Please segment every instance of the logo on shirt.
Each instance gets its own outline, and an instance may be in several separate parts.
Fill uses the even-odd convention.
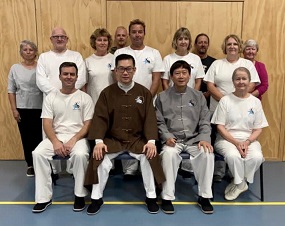
[[[254,115],[254,112],[252,108],[250,108],[250,110],[248,112],[249,115]]]
[[[194,69],[194,65],[193,67],[190,63],[189,65],[191,69]]]
[[[108,69],[112,70],[111,69],[111,65],[112,66],[110,62],[108,65]]]
[[[146,64],[150,64],[151,62],[149,58],[145,58],[144,63]]]
[[[191,108],[192,107],[196,105],[196,104],[195,100],[190,100],[188,104]]]
[[[73,106],[73,110],[80,110],[80,106],[78,102],[76,102]]]
[[[139,96],[135,99],[136,103],[141,104],[145,103],[144,102],[144,97],[140,96]]]

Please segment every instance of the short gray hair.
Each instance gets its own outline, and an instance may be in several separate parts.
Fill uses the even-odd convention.
[[[232,80],[233,82],[235,78],[238,71],[240,71],[244,72],[248,75],[249,83],[251,80],[251,76],[250,72],[247,68],[243,67],[240,67],[236,68],[233,72],[232,76]]]
[[[255,40],[251,39],[247,40],[246,40],[243,46],[243,51],[244,51],[246,47],[255,47],[257,51],[259,50],[259,46],[257,42]]]
[[[35,52],[35,59],[38,53],[38,49],[37,45],[33,42],[29,40],[24,40],[20,42],[20,54],[22,57],[22,52],[24,47],[27,45],[29,45]]]

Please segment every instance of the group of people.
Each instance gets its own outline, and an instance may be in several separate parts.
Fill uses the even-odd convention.
[[[95,52],[84,61],[80,53],[67,49],[68,36],[63,28],[53,28],[50,39],[53,45],[53,49],[40,55],[37,62],[37,47],[33,42],[25,40],[20,43],[20,51],[23,61],[11,67],[8,82],[8,94],[14,118],[18,123],[28,168],[26,176],[35,176],[35,198],[36,204],[32,211],[36,213],[43,212],[52,202],[52,182],[51,173],[60,173],[60,166],[51,161],[54,155],[69,156],[68,169],[74,176],[75,182],[73,211],[85,210],[85,197],[91,190],[91,203],[87,209],[87,214],[92,215],[97,214],[104,202],[103,194],[114,159],[123,152],[128,152],[135,160],[123,160],[123,170],[126,176],[135,175],[140,167],[146,194],[145,202],[150,213],[157,213],[159,209],[156,196],[161,195],[161,210],[169,215],[175,212],[172,202],[175,198],[175,183],[180,165],[183,170],[193,172],[198,184],[198,203],[203,213],[210,214],[214,211],[210,201],[213,195],[211,187],[214,174],[223,173],[223,167],[216,167],[214,160],[214,150],[224,156],[233,177],[232,182],[225,188],[225,198],[232,201],[249,188],[247,183],[253,183],[254,174],[264,160],[258,138],[263,128],[268,126],[260,100],[262,94],[268,89],[268,76],[264,65],[254,59],[259,47],[254,40],[248,40],[243,47],[238,35],[229,35],[223,40],[222,49],[226,58],[217,60],[207,54],[210,40],[206,34],[199,34],[194,41],[195,54],[190,52],[192,41],[190,31],[184,27],[179,28],[174,35],[172,43],[175,52],[162,59],[159,51],[144,44],[145,31],[146,27],[143,21],[137,19],[130,22],[128,30],[121,26],[116,29],[115,37],[116,45],[112,48],[112,36],[105,28],[95,29],[90,38],[90,44]],[[182,160],[180,152],[190,153],[190,160]],[[90,150],[88,140],[93,141],[95,147]],[[156,140],[161,143],[161,151],[156,148]],[[157,93],[161,82],[164,91]],[[27,128],[34,133],[27,136]],[[239,57],[242,50],[245,58]],[[162,190],[161,194],[157,194],[158,188]],[[129,37],[130,45],[126,46]]]

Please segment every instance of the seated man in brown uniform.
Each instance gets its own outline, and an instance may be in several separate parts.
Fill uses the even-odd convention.
[[[155,144],[158,135],[155,111],[153,105],[153,100],[150,91],[143,86],[134,82],[132,79],[136,70],[134,58],[130,55],[124,54],[116,56],[114,73],[118,82],[111,85],[102,91],[96,104],[95,111],[89,131],[88,139],[95,140],[95,146],[93,150],[92,158],[89,163],[85,181],[85,186],[92,185],[91,203],[86,212],[90,215],[98,213],[103,203],[103,192],[108,179],[108,174],[112,166],[111,160],[123,152],[128,151],[131,156],[139,160],[141,168],[143,181],[146,192],[146,197],[145,202],[150,213],[156,213],[160,210],[156,202],[155,181],[160,185],[165,179]]]

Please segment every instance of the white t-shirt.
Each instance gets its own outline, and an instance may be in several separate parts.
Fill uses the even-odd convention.
[[[216,124],[224,125],[227,131],[236,139],[247,139],[251,134],[253,129],[257,129],[267,127],[268,123],[264,114],[260,100],[252,95],[246,98],[240,98],[231,93],[221,98],[212,118],[211,123]]]
[[[165,72],[161,78],[164,79],[170,80],[170,84],[168,85],[172,86],[173,84],[172,80],[170,78],[170,69],[173,63],[174,63],[179,60],[183,60],[187,62],[190,66],[191,64],[191,76],[189,81],[188,84],[189,87],[194,88],[195,86],[195,79],[201,78],[203,79],[205,75],[205,73],[201,61],[200,57],[194,54],[189,52],[188,54],[184,56],[180,56],[175,53],[170,54],[164,57],[163,61],[165,69]]]
[[[71,94],[63,94],[58,90],[50,92],[47,96],[44,101],[41,118],[53,119],[53,127],[56,134],[75,134],[80,131],[83,126],[85,121],[92,119],[94,111],[94,105],[92,100],[90,96],[84,92],[78,90]]]
[[[26,109],[41,109],[42,107],[43,95],[41,91],[39,89],[36,84],[36,70],[35,68],[31,69],[28,69],[21,64],[14,64],[11,68],[8,77],[8,93],[15,93],[16,95],[16,104],[17,108]]]
[[[46,94],[50,92],[55,89],[62,89],[62,84],[59,78],[59,66],[64,62],[73,62],[77,65],[78,69],[78,78],[76,84],[76,88],[79,89],[83,87],[86,83],[86,71],[85,64],[81,55],[79,52],[68,50],[62,53],[57,53],[51,50],[41,54],[38,61],[36,74],[37,84],[40,90]]]
[[[164,72],[164,68],[161,56],[158,50],[155,49],[150,47],[146,46],[141,50],[133,50],[129,45],[128,47],[117,49],[115,53],[114,54],[114,58],[111,69],[114,70],[115,66],[115,57],[121,54],[128,54],[133,56],[135,60],[136,71],[133,78],[134,81],[144,86],[149,90],[152,84],[152,72]]]
[[[91,96],[94,103],[95,105],[97,101],[102,90],[113,83],[114,81],[112,76],[111,65],[113,61],[114,55],[110,53],[106,54],[108,55],[102,56],[97,56],[94,54],[85,59],[87,74],[87,93]]]
[[[251,82],[257,83],[256,84],[256,85],[260,84],[260,80],[257,72],[254,65],[251,61],[248,60],[243,58],[239,58],[237,62],[231,63],[225,58],[214,61],[207,72],[205,78],[204,76],[204,81],[213,83],[215,84],[217,89],[224,95],[231,93],[235,90],[232,80],[232,75],[234,70],[239,67],[243,67],[247,68],[250,72],[251,76]],[[210,102],[210,111],[215,111],[218,101],[211,97]]]

